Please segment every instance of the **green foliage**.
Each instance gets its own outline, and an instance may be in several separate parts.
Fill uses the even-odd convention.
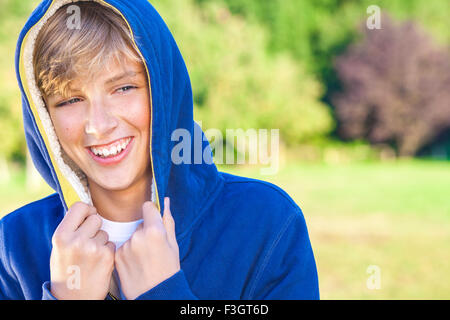
[[[333,57],[343,51],[349,43],[357,37],[357,26],[365,22],[368,16],[366,11],[368,6],[375,5],[392,14],[394,18],[416,20],[432,33],[439,42],[450,43],[450,34],[448,30],[448,14],[450,10],[450,2],[439,0],[352,0],[275,0],[271,1],[251,0],[223,0],[233,13],[241,14],[251,20],[256,20],[266,27],[270,36],[268,46],[271,51],[287,51],[292,53],[294,57],[306,64],[310,70],[325,78],[329,75],[332,64]],[[215,0],[195,0],[199,3],[204,4]]]
[[[204,128],[219,128],[224,134],[226,128],[280,128],[280,138],[287,144],[296,144],[320,136],[326,135],[333,127],[333,122],[329,111],[324,104],[319,101],[323,88],[302,66],[287,55],[268,55],[265,46],[267,42],[265,31],[260,26],[230,14],[227,8],[217,3],[206,3],[201,10],[190,1],[177,1],[167,0],[157,3],[157,8],[171,29],[186,61],[191,77],[193,86],[196,120],[201,120]]]
[[[14,56],[17,39],[21,29],[32,9],[36,5],[37,1],[24,1],[2,0],[0,4],[0,89],[0,156],[10,160],[18,158],[24,160],[25,143],[22,122],[20,94],[16,79],[15,72]]]
[[[338,78],[335,69],[335,57],[344,53],[350,44],[359,40],[359,26],[364,26],[369,14],[366,9],[372,5],[376,5],[383,11],[388,13],[396,20],[412,20],[433,36],[433,41],[448,46],[450,39],[448,16],[450,9],[450,1],[432,0],[428,1],[416,0],[320,0],[275,0],[271,1],[251,0],[197,0],[202,6],[212,1],[225,2],[233,13],[239,14],[251,21],[256,21],[266,28],[268,36],[267,47],[270,52],[289,52],[299,62],[307,68],[307,72],[311,72],[319,78],[324,88],[321,100],[329,104],[332,110],[336,107],[331,98],[333,93],[341,88],[341,83]],[[410,135],[406,128],[401,127],[397,130],[403,130],[405,135]],[[383,29],[383,19],[381,23]]]
[[[314,144],[318,141],[324,141],[335,126],[331,109],[325,103],[331,104],[330,94],[339,84],[334,68],[334,58],[342,53],[358,38],[357,27],[369,17],[366,10],[369,5],[377,5],[396,19],[412,19],[420,23],[443,45],[450,43],[448,24],[449,1],[435,0],[274,0],[270,1],[252,0],[191,0],[187,1],[161,0],[152,2],[172,30],[185,58],[193,84],[195,115],[196,120],[202,120],[204,128],[279,128],[281,137],[287,145]],[[0,7],[0,152],[0,156],[12,159],[18,156],[24,158],[25,146],[22,126],[20,94],[15,77],[14,55],[17,38],[27,18],[39,1],[0,0]]]

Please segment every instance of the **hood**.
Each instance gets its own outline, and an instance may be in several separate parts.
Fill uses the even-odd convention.
[[[165,197],[171,197],[171,208],[177,227],[177,235],[187,230],[196,220],[219,192],[223,180],[212,161],[194,161],[194,144],[198,154],[200,145],[202,154],[212,153],[208,141],[199,125],[193,120],[193,104],[191,84],[188,72],[182,56],[170,31],[154,7],[146,0],[112,0],[108,1],[94,0],[102,5],[109,6],[121,15],[129,25],[135,47],[143,59],[148,76],[151,101],[150,150],[153,178],[154,201],[161,213]],[[66,156],[60,145],[50,118],[43,101],[35,80],[32,59],[35,40],[39,31],[51,15],[63,5],[77,1],[63,0],[47,0],[41,2],[31,15],[20,34],[16,51],[16,72],[22,96],[22,106],[25,135],[28,148],[35,166],[45,180],[59,195],[65,211],[77,200],[92,204],[91,198],[84,173]],[[176,129],[182,129],[192,137],[199,135],[201,139],[188,139],[191,157],[190,163],[174,164],[171,159],[171,152],[180,141],[172,141],[172,132]]]

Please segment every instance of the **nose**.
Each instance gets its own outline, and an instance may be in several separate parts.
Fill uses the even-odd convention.
[[[89,107],[87,116],[86,120],[85,129],[86,134],[95,135],[96,139],[100,139],[107,136],[117,127],[118,123],[117,119],[110,113],[106,104],[101,99],[96,101],[92,101]]]

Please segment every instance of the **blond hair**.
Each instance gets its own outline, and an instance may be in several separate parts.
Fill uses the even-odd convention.
[[[65,97],[69,95],[71,82],[76,78],[82,76],[91,79],[96,75],[105,70],[111,58],[122,63],[125,59],[143,63],[133,44],[131,34],[127,24],[122,17],[111,9],[100,4],[90,1],[75,2],[80,9],[80,23],[79,28],[69,28],[67,22],[70,16],[67,11],[68,6],[74,3],[67,4],[58,9],[42,28],[37,37],[34,49],[33,58],[34,73],[38,87],[44,96],[59,94]]]

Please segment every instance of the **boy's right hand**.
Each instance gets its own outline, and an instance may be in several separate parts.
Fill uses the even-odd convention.
[[[108,293],[111,278],[114,266],[115,245],[108,241],[108,234],[100,229],[102,222],[95,208],[82,202],[77,202],[72,205],[55,231],[52,240],[52,250],[50,259],[51,293],[56,299],[104,299]]]

